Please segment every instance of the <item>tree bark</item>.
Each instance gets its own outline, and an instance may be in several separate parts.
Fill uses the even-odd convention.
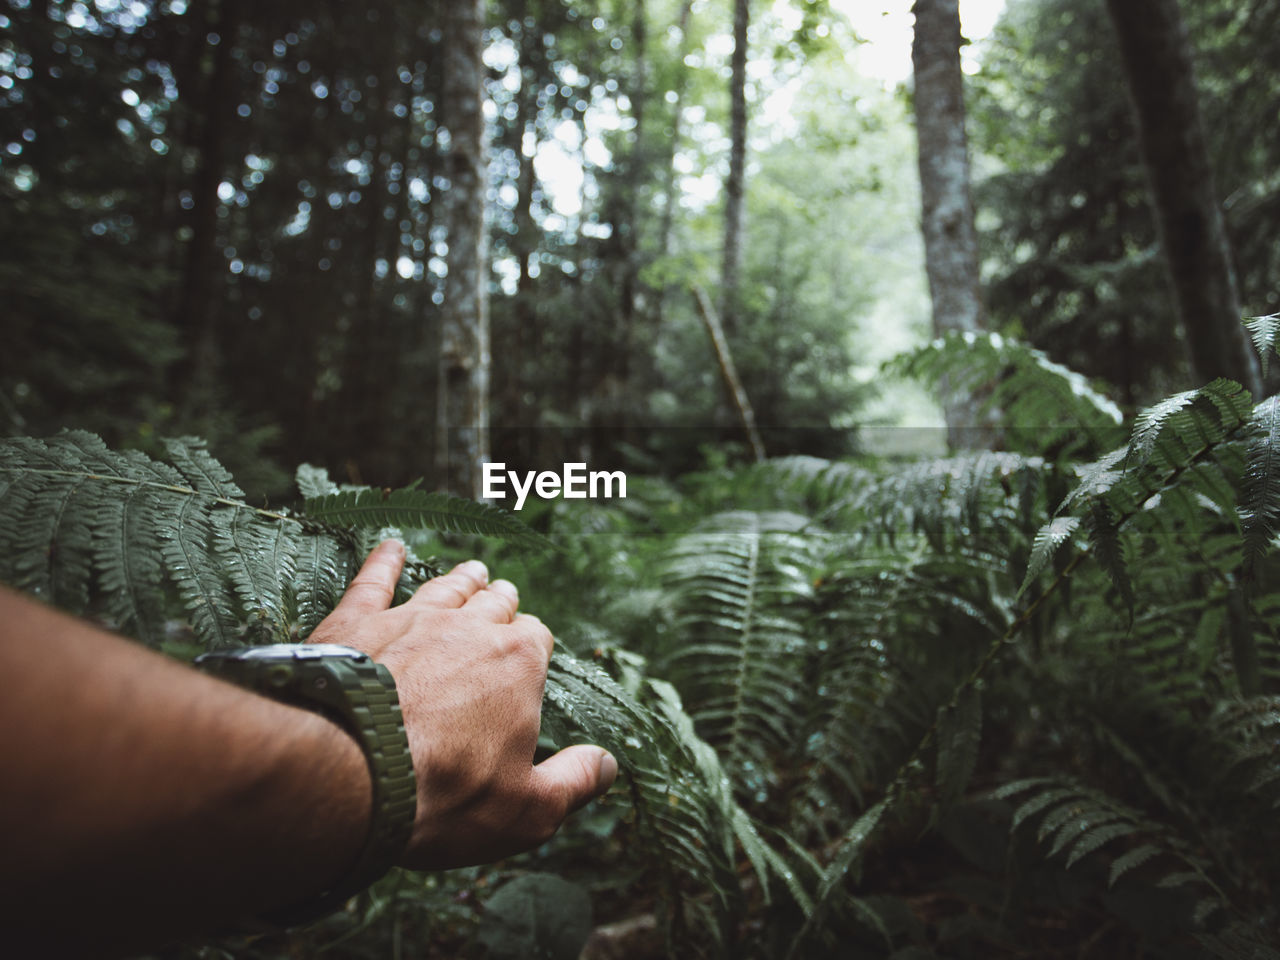
[[[957,0],[916,0],[913,6],[915,24],[912,54],[915,89],[914,95],[922,205],[922,226],[935,336],[951,331],[974,331],[984,328],[977,240],[971,194],[960,50],[962,41]],[[986,446],[990,430],[978,421],[976,405],[972,398],[952,396],[944,383],[943,402],[950,446],[954,449]]]
[[[444,6],[442,45],[445,55],[442,110],[449,134],[449,151],[445,161],[451,188],[447,192],[448,266],[443,307],[437,413],[437,466],[439,479],[454,493],[480,498],[482,465],[488,458],[488,401],[490,370],[487,245],[485,218],[486,159],[483,112],[485,67],[482,60],[485,0],[457,0]]]
[[[731,335],[736,331],[742,254],[741,250],[747,123],[745,80],[748,46],[749,0],[735,0],[734,27],[734,48],[731,60],[731,133],[730,166],[725,188],[725,212],[721,288],[721,317],[725,330]]]
[[[1190,349],[1193,370],[1205,381],[1221,376],[1237,380],[1259,397],[1262,393],[1260,366],[1240,321],[1242,310],[1221,208],[1216,196],[1197,94],[1189,40],[1176,0],[1106,0],[1115,27],[1139,132],[1152,201],[1178,317]]]

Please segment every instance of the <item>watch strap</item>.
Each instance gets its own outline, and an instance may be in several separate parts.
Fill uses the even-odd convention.
[[[287,928],[320,919],[383,875],[401,855],[410,837],[416,811],[416,782],[397,691],[389,669],[355,650],[317,645],[278,645],[272,648],[246,648],[242,651],[220,651],[197,658],[197,664],[206,671],[286,703],[319,712],[343,727],[360,745],[368,765],[372,787],[372,818],[369,831],[355,863],[335,885],[303,904],[268,914],[260,918],[273,926]]]

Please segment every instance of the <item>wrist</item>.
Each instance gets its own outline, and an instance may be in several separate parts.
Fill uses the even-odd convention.
[[[404,851],[414,819],[417,786],[394,682],[388,669],[357,650],[332,644],[286,644],[213,651],[194,661],[205,671],[292,706],[313,712],[317,718],[337,725],[343,748],[337,756],[347,756],[347,773],[338,777],[341,783],[364,783],[365,825],[363,841],[347,872],[320,890],[319,895],[261,915],[263,920],[272,927],[290,927],[310,922],[340,907],[347,899],[381,876]],[[287,774],[313,784],[327,784],[333,772],[328,764]],[[365,777],[351,776],[350,746],[355,746],[364,763]],[[313,846],[328,848],[328,836],[311,836]]]

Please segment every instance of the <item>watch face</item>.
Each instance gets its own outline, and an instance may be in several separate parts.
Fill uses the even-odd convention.
[[[312,660],[326,658],[340,658],[359,662],[367,660],[367,655],[352,648],[335,644],[272,644],[229,651],[228,655],[239,660]]]

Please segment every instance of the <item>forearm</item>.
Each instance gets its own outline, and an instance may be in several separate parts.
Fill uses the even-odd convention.
[[[0,835],[6,850],[0,883],[0,910],[44,944],[80,932],[97,952],[142,934],[148,941],[216,929],[231,921],[300,903],[342,875],[358,854],[369,824],[371,788],[363,755],[353,739],[317,714],[285,706],[228,685],[0,588],[0,675],[10,678],[10,688],[0,700],[0,765],[8,785],[0,798]],[[69,894],[75,896],[76,932],[64,922],[40,926],[63,911]]]

